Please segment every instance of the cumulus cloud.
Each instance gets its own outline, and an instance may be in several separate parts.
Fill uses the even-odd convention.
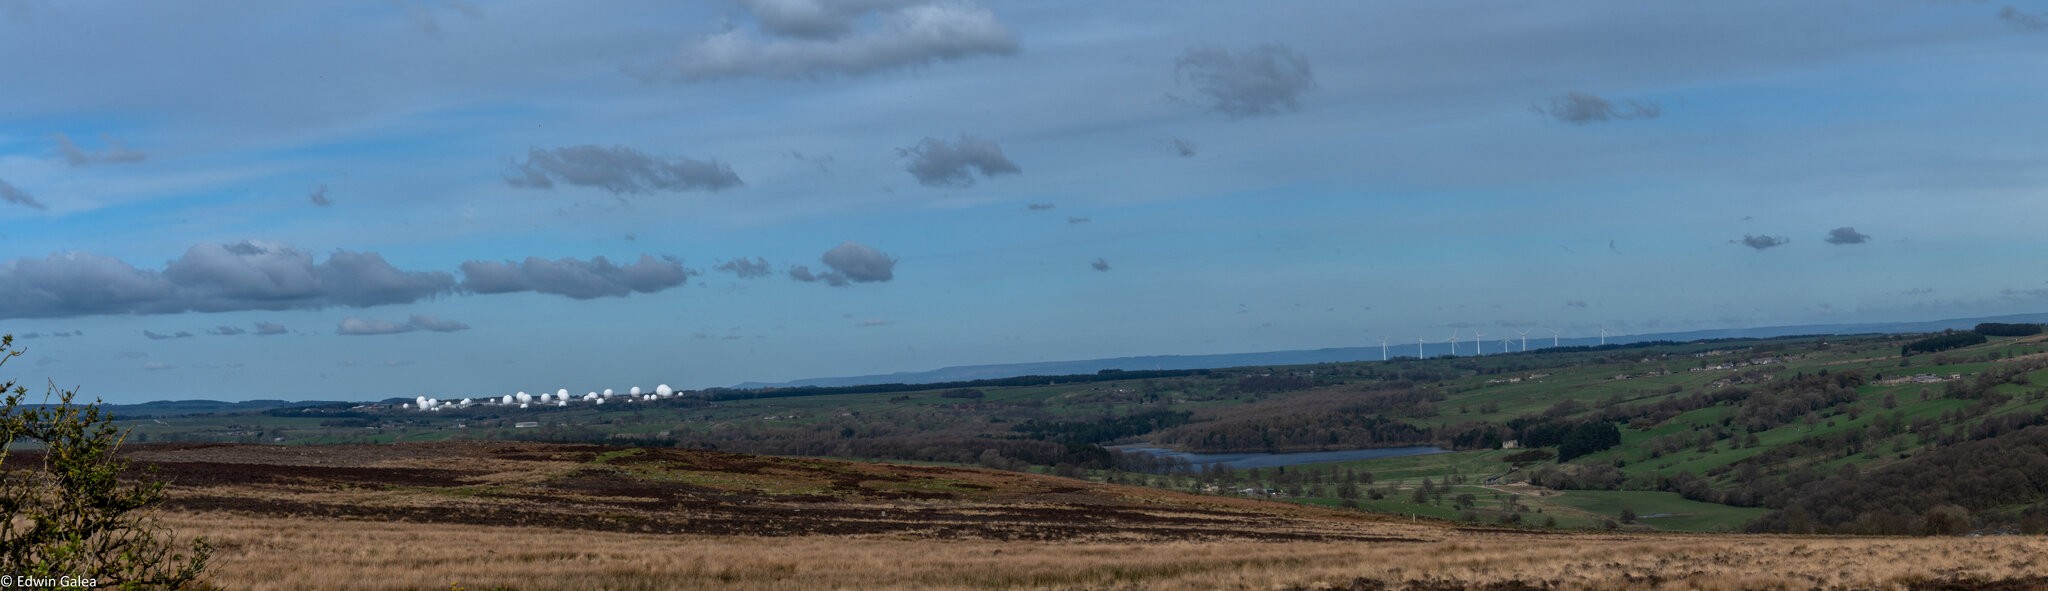
[[[1111,267],[1104,258],[1097,258],[1090,266],[1095,270],[1101,272],[1109,271]]]
[[[847,241],[823,254],[820,259],[830,271],[814,272],[807,266],[801,265],[792,266],[789,271],[790,278],[804,282],[823,282],[833,286],[846,286],[852,283],[885,282],[893,279],[893,268],[897,261],[879,250],[851,241]]]
[[[1853,227],[1841,227],[1829,231],[1828,235],[1825,240],[1827,243],[1839,245],[1860,244],[1870,241],[1871,237],[1856,231]]]
[[[1299,97],[1316,86],[1312,70],[1306,57],[1282,44],[1266,44],[1239,51],[1211,46],[1189,48],[1176,59],[1176,80],[1199,95],[1198,100],[1205,107],[1234,118],[1291,112],[1300,110]]]
[[[1027,205],[1027,210],[1034,211],[1040,211],[1055,209],[1055,204],[1049,203],[1032,203]]]
[[[1572,91],[1565,95],[1549,99],[1548,105],[1536,108],[1540,112],[1563,122],[1580,125],[1617,120],[1640,119],[1655,119],[1661,115],[1661,106],[1653,102],[1627,101],[1625,107],[1618,107],[1612,102],[1602,97],[1589,93]]]
[[[1002,174],[1019,174],[1022,170],[1006,157],[997,143],[963,133],[955,143],[927,136],[913,147],[897,148],[898,155],[909,160],[906,170],[927,187],[968,187],[976,183],[975,172],[986,178]]]
[[[1018,50],[1017,41],[989,9],[968,0],[749,0],[744,3],[754,13],[759,35],[735,28],[688,43],[671,62],[667,76],[691,82],[747,77],[810,79],[832,76],[854,76],[987,55],[1010,55]]]
[[[326,184],[321,183],[315,185],[308,196],[312,204],[323,207],[331,205],[332,201],[327,196],[328,188]]]
[[[255,322],[256,331],[253,334],[257,336],[267,336],[287,334],[288,330],[285,326],[279,323],[269,322]]]
[[[378,319],[365,319],[353,317],[349,317],[342,320],[337,327],[336,334],[355,336],[396,334],[414,331],[416,327],[408,324],[404,324]]]
[[[32,195],[0,178],[0,201],[26,206],[35,209],[46,209],[45,205],[38,201]]]
[[[407,324],[418,329],[434,332],[452,332],[464,330],[471,328],[468,324],[457,321],[442,319],[428,315],[415,314],[410,316]]]
[[[2048,16],[2040,13],[2029,13],[2007,4],[1998,13],[1998,17],[2008,23],[2022,31],[2030,33],[2048,31]]]
[[[897,260],[873,248],[851,241],[847,241],[823,254],[821,260],[836,272],[845,274],[849,280],[857,282],[879,282],[893,280],[893,268]]]
[[[624,146],[602,147],[590,144],[549,149],[530,148],[526,162],[513,162],[514,173],[503,178],[514,187],[552,189],[557,182],[578,186],[596,187],[618,194],[643,194],[655,192],[714,191],[740,186],[743,182],[726,163],[715,160],[697,160],[689,158],[661,159]]]
[[[796,281],[805,282],[823,282],[836,287],[842,287],[850,284],[843,275],[830,272],[815,273],[806,265],[792,265],[788,272],[789,276]]]
[[[58,149],[69,166],[78,167],[102,164],[121,164],[141,162],[147,158],[146,154],[128,149],[124,143],[106,134],[99,135],[107,146],[106,150],[99,152],[89,152],[79,147],[66,134],[57,133],[51,135],[58,145]]]
[[[575,299],[590,299],[602,297],[622,297],[634,292],[653,293],[683,285],[689,277],[701,273],[683,266],[676,257],[655,257],[644,253],[636,263],[622,266],[614,264],[601,255],[587,261],[570,258],[552,260],[530,257],[521,262],[466,261],[460,265],[465,278],[460,287],[470,293],[491,294],[529,291],[566,296]]]
[[[246,329],[228,325],[223,325],[207,331],[210,334],[220,336],[233,336],[247,333]]]
[[[186,338],[190,338],[196,336],[188,331],[180,331],[168,334],[155,332],[153,331],[145,330],[141,333],[147,338],[153,340],[162,340]]]
[[[1790,239],[1779,236],[1757,235],[1745,235],[1742,239],[1729,241],[1733,244],[1739,244],[1760,251],[1789,243]]]
[[[751,260],[745,257],[731,260],[712,267],[716,270],[731,273],[740,278],[754,278],[773,274],[772,266],[762,257],[756,257]]]
[[[118,259],[88,253],[62,252],[40,259],[24,258],[0,262],[0,318],[62,317],[99,314],[162,314],[192,311],[213,312],[251,310],[316,309],[331,306],[363,307],[412,302],[452,290],[455,282],[451,273],[401,271],[377,254],[337,251],[317,263],[313,255],[283,244],[258,240],[223,244],[208,243],[195,245],[160,271],[138,269]]]

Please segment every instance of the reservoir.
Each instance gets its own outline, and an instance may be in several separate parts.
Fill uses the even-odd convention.
[[[1185,460],[1192,468],[1197,469],[1206,464],[1219,464],[1236,469],[1262,468],[1434,454],[1445,453],[1449,450],[1428,446],[1286,453],[1237,453],[1203,454],[1181,452],[1152,446],[1146,443],[1107,447],[1125,453],[1143,453],[1159,457]]]

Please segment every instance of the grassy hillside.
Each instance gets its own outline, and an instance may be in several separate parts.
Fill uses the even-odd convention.
[[[1982,344],[1901,357],[1918,335],[1870,335],[1542,349],[1484,356],[1146,374],[1033,378],[912,390],[901,387],[693,393],[661,401],[523,409],[485,405],[431,413],[385,407],[337,406],[133,420],[137,440],[314,444],[479,440],[569,441],[966,465],[1048,472],[1215,495],[1275,497],[1302,503],[1534,527],[1731,531],[1785,522],[1757,518],[1792,505],[1817,483],[1842,476],[1908,468],[1930,451],[2037,427],[2048,408],[2048,346],[2041,335],[1986,338]],[[1281,452],[1436,444],[1453,453],[1249,471],[1175,466],[1107,451],[1103,445],[1140,441],[1208,452]],[[1969,511],[1969,528],[2019,526],[2041,500],[2029,497]],[[1917,532],[1931,507],[1900,507],[1900,520]],[[1838,528],[1860,516],[1810,516],[1807,527]],[[1541,460],[1517,455],[1533,447],[1550,454]]]

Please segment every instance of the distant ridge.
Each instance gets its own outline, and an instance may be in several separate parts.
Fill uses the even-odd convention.
[[[1380,346],[1221,354],[1140,356],[1082,360],[958,366],[922,371],[859,376],[812,378],[779,383],[747,382],[732,386],[737,389],[754,389],[810,386],[827,387],[898,383],[911,384],[978,380],[1033,375],[1068,375],[1093,373],[1107,369],[1142,370],[1209,369],[1246,366],[1289,365],[1377,360],[1382,355]],[[1984,322],[2025,323],[2048,322],[2048,312],[2002,316],[1924,321],[1803,325],[1709,330],[1633,335],[1609,335],[1607,342],[1613,344],[1664,340],[1681,342],[1710,339],[1767,338],[1793,335],[1923,333],[1954,329],[1967,329]],[[1415,344],[1388,343],[1391,356],[1415,356]],[[1560,338],[1559,346],[1598,345],[1600,338]],[[1425,343],[1423,353],[1432,356],[1450,353],[1449,346],[1441,342]],[[1530,335],[1531,350],[1551,344],[1548,336],[1538,339]],[[1461,351],[1469,351],[1470,342],[1460,343]]]

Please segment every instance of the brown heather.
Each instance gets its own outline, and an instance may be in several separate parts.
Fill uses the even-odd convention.
[[[2048,589],[2048,538],[2012,536],[1973,538],[1867,538],[1609,533],[1469,528],[1288,504],[1100,484],[1013,472],[675,450],[509,443],[378,446],[138,446],[131,455],[175,480],[164,521],[182,537],[203,536],[217,547],[206,583],[219,589],[531,589],[1433,589]]]
[[[176,514],[167,521],[185,535],[204,535],[219,546],[210,583],[229,589],[535,589],[1180,589],[1348,588],[1357,577],[1392,582],[1439,579],[1467,585],[1514,581],[1572,589],[1906,589],[1910,583],[1960,579],[1986,582],[2048,574],[2048,539],[2032,537],[1865,539],[1740,536],[1591,535],[1549,536],[1445,531],[1441,542],[1018,542],[826,536],[779,537],[624,534],[538,528],[366,522]]]

